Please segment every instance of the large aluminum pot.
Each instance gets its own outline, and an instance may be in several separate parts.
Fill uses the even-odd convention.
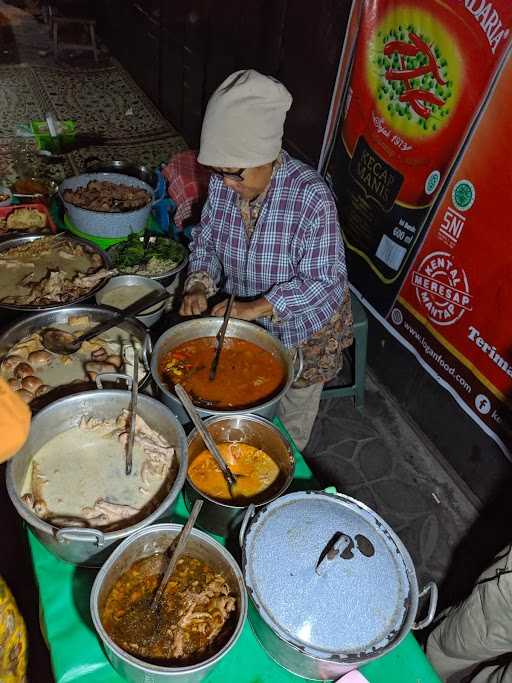
[[[94,415],[107,419],[117,417],[123,409],[129,409],[131,397],[129,391],[109,390],[97,390],[73,395],[51,404],[42,410],[33,418],[28,441],[7,466],[6,479],[8,493],[17,511],[45,546],[58,557],[73,564],[89,566],[100,566],[121,540],[170,514],[185,481],[187,466],[187,441],[182,427],[174,415],[158,401],[145,395],[139,395],[137,411],[148,424],[165,438],[174,448],[179,464],[176,478],[168,493],[157,508],[143,520],[119,530],[104,532],[98,529],[73,527],[59,528],[44,521],[28,509],[21,499],[22,486],[33,457],[43,445],[56,435],[78,425],[82,417]]]
[[[226,338],[239,338],[253,343],[268,351],[281,359],[287,369],[287,379],[281,390],[264,403],[240,410],[216,410],[212,408],[206,409],[197,406],[198,412],[202,418],[214,415],[249,414],[257,414],[269,419],[275,417],[280,400],[300,374],[302,370],[302,357],[299,358],[299,368],[295,372],[294,365],[294,358],[285,348],[280,341],[260,326],[246,321],[235,319],[230,319],[226,331]],[[217,317],[206,317],[180,323],[172,327],[161,336],[154,347],[151,364],[151,370],[153,378],[162,393],[164,403],[170,407],[183,424],[187,424],[190,420],[180,401],[163,380],[159,370],[160,359],[173,348],[185,342],[202,337],[215,337],[224,319]]]
[[[236,644],[244,625],[247,611],[247,597],[242,575],[238,566],[228,551],[212,538],[194,528],[187,543],[187,553],[203,561],[224,575],[237,599],[237,613],[233,633],[226,644],[215,654],[208,659],[195,665],[180,667],[167,667],[151,664],[138,659],[124,651],[114,643],[103,627],[100,616],[107,598],[116,580],[136,561],[159,552],[165,552],[182,527],[176,524],[158,524],[136,532],[123,542],[113,553],[99,572],[92,588],[90,604],[93,623],[102,642],[108,658],[116,671],[123,679],[132,683],[166,683],[170,681],[178,681],[182,683],[195,683],[202,680]]]
[[[241,528],[242,568],[250,600],[249,621],[256,636],[270,656],[291,672],[309,679],[330,680],[386,654],[400,643],[412,629],[424,628],[432,622],[437,602],[437,586],[430,582],[420,593],[412,560],[401,541],[384,520],[362,503],[344,495],[309,491],[288,494],[257,510],[249,508]],[[415,623],[420,596],[430,594],[428,613],[423,622]]]
[[[289,487],[294,477],[295,461],[290,444],[284,436],[272,423],[258,415],[235,415],[227,417],[221,416],[212,417],[205,421],[205,425],[216,443],[226,442],[245,443],[265,451],[279,466],[280,473],[276,481],[270,488],[252,501],[257,507],[266,504],[283,494]],[[196,499],[201,498],[204,502],[196,524],[202,528],[223,536],[228,536],[242,520],[248,506],[237,506],[216,500],[198,489],[188,476],[184,494],[187,507],[190,511]],[[197,431],[193,430],[188,437],[188,458],[189,466],[206,446]]]
[[[94,298],[95,293],[98,291],[107,283],[110,276],[107,276],[88,292],[73,300],[63,304],[53,303],[41,305],[33,304],[9,304],[0,302],[0,309],[7,309],[12,311],[25,312],[47,311],[83,303]],[[70,235],[66,235],[66,241],[79,244],[90,253],[96,253],[101,256],[103,263],[103,267],[107,270],[111,268],[111,263],[110,258],[107,254],[94,244],[86,240]],[[17,237],[0,242],[0,252],[6,251],[12,248],[22,246],[37,239],[48,238],[48,234],[32,234]]]
[[[6,330],[0,337],[0,359],[9,352],[12,347],[23,338],[39,331],[44,328],[60,324],[66,324],[70,316],[88,316],[93,324],[99,324],[111,318],[115,311],[109,307],[89,306],[72,306],[40,312],[19,320],[10,326]],[[125,330],[141,344],[142,350],[142,363],[144,367],[145,374],[139,382],[139,390],[144,389],[151,380],[150,367],[151,339],[145,327],[133,317],[119,323],[119,327]],[[93,388],[96,385],[84,381],[83,383],[70,384],[58,387],[32,402],[31,407],[36,410],[63,396]]]
[[[59,194],[71,221],[76,229],[82,232],[96,237],[109,238],[121,238],[133,233],[141,232],[145,226],[151,210],[154,199],[154,191],[152,187],[140,179],[127,175],[115,173],[87,173],[68,178],[59,185]],[[142,188],[148,192],[151,198],[147,205],[136,210],[117,213],[96,211],[82,208],[74,205],[64,199],[63,194],[66,189],[74,190],[80,187],[84,187],[91,181],[106,181],[129,186]]]

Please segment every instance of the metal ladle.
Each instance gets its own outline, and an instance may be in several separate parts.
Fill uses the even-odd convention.
[[[106,331],[114,327],[126,319],[139,313],[168,298],[170,293],[166,291],[164,292],[158,292],[156,295],[152,292],[112,316],[112,318],[94,327],[78,337],[69,332],[55,328],[47,328],[42,331],[41,338],[42,343],[45,348],[53,353],[66,355],[74,353],[79,350],[83,342],[93,338]]]
[[[163,593],[180,557],[184,552],[186,544],[203,504],[202,500],[198,499],[195,502],[189,518],[179,534],[173,542],[169,549],[172,553],[169,563],[152,601],[150,609],[154,612],[158,609]]]
[[[203,423],[200,416],[185,389],[179,383],[174,386],[175,392],[189,415],[196,429],[201,436],[206,447],[218,465],[228,485],[230,493],[233,498],[232,489],[237,481],[237,479],[223,458],[214,440]]]

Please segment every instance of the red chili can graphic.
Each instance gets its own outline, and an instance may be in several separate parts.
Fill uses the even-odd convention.
[[[341,130],[335,182],[344,236],[348,248],[363,258],[382,281],[389,284],[398,279],[419,240],[427,214],[450,172],[479,113],[509,43],[512,5],[508,0],[489,2],[485,0],[368,0],[364,4]]]

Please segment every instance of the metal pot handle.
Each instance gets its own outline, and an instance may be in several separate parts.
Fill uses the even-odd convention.
[[[59,529],[55,534],[56,540],[61,543],[77,541],[93,543],[99,548],[104,546],[105,538],[104,533],[97,529],[87,529],[79,528],[75,529],[67,528]]]
[[[255,504],[250,504],[247,509],[240,527],[239,536],[239,543],[241,548],[243,548],[244,539],[247,529],[248,525],[250,521],[254,515],[255,511]]]
[[[122,373],[101,373],[96,376],[96,385],[98,389],[103,389],[103,381],[108,381],[112,382],[121,381],[125,381],[127,385],[128,390],[131,391],[133,381],[132,377],[126,374]]]
[[[430,597],[427,615],[421,622],[415,622],[412,626],[412,630],[419,630],[425,628],[430,625],[434,617],[438,600],[438,588],[435,582],[428,582],[420,592],[418,598],[419,600],[430,592]]]
[[[142,360],[144,365],[147,372],[150,372],[152,350],[153,352],[152,341],[149,332],[147,332],[144,341],[142,351]]]
[[[303,353],[301,348],[297,348],[295,352],[293,360],[294,364],[298,361],[298,367],[294,374],[293,383],[294,383],[299,379],[302,374],[304,367],[304,358]]]

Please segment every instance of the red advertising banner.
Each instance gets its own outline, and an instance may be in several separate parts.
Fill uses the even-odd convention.
[[[512,189],[512,161],[508,147],[512,134],[512,59],[508,59],[493,95],[430,224],[429,232],[402,286],[398,299],[387,320],[418,355],[455,394],[459,401],[502,446],[504,450],[512,451],[512,267],[512,215],[508,207]]]
[[[507,148],[512,136],[512,60],[511,53],[512,1],[500,0],[356,0],[348,33],[352,47],[343,51],[344,74],[338,78],[324,148],[328,149],[337,113],[338,131],[334,137],[333,184],[338,200],[351,284],[368,306],[507,453],[512,446],[512,300],[507,295],[512,273],[512,220],[506,197],[512,192],[512,162]]]

